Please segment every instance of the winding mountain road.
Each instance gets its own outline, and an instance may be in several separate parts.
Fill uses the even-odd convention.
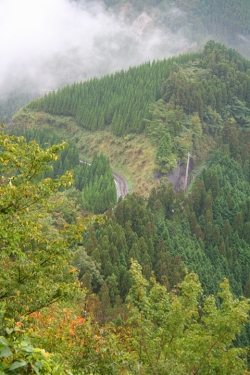
[[[124,176],[117,172],[113,170],[114,179],[116,184],[117,190],[117,195],[118,199],[121,195],[124,198],[127,193],[129,192],[128,183],[127,179]]]

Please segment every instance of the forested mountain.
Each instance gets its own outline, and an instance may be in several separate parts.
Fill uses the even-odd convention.
[[[170,42],[169,52],[166,48],[166,56],[183,51],[196,51],[202,49],[208,39],[213,39],[235,48],[246,57],[250,57],[249,40],[250,29],[249,22],[250,5],[248,1],[224,0],[219,1],[213,0],[132,0],[128,1],[122,0],[106,0],[98,3],[106,5],[100,14],[105,17],[113,16],[117,22],[121,24],[121,34],[112,43],[112,34],[110,39],[93,47],[94,54],[89,57],[89,50],[86,60],[104,60],[103,65],[96,70],[92,70],[92,63],[90,68],[91,74],[81,70],[81,64],[78,60],[78,51],[59,52],[45,65],[44,86],[40,83],[40,77],[32,78],[31,82],[25,78],[15,87],[17,79],[13,79],[13,90],[7,84],[8,94],[1,92],[0,105],[0,118],[10,121],[16,110],[33,98],[44,94],[44,89],[51,84],[47,76],[48,70],[53,69],[50,73],[52,76],[61,75],[56,86],[52,86],[47,89],[62,87],[66,82],[93,77],[103,75],[111,70],[106,69],[110,63],[106,58],[105,54],[109,55],[109,50],[100,48],[100,44],[106,44],[112,46],[118,44],[119,53],[116,48],[111,48],[110,53],[113,57],[111,61],[117,70],[126,67],[120,60],[120,56],[124,54],[124,59],[132,60],[129,65],[136,64],[133,60],[134,55],[140,55],[148,44],[152,52],[149,56],[144,58],[152,60],[159,58],[159,39],[168,41],[176,38],[176,45],[180,44],[180,48],[172,51]],[[123,35],[125,26],[126,30],[133,28],[133,24],[144,11],[150,19],[150,23],[139,36],[139,40],[146,45],[140,52],[140,44],[137,39],[138,35],[128,39]],[[86,1],[83,8],[81,0],[77,0],[69,3],[79,3],[79,14],[86,8],[90,7],[90,13],[95,12],[99,15],[100,7],[92,9],[93,1]],[[25,68],[25,73],[28,78],[33,67]],[[76,78],[66,79],[73,71]],[[65,74],[62,68],[65,63]],[[102,36],[97,36],[97,41]],[[180,42],[185,39],[185,44]],[[68,56],[76,56],[68,59]],[[120,116],[124,115],[120,110]],[[162,34],[158,35],[160,29]],[[133,44],[133,48],[129,47]],[[114,28],[116,29],[116,22]]]
[[[249,20],[250,13],[249,2],[246,0],[241,1],[240,3],[234,0],[223,0],[219,1],[213,0],[147,0],[131,0],[128,5],[132,6],[138,12],[154,10],[161,21],[163,27],[171,27],[177,29],[183,24],[190,23],[192,32],[194,32],[204,34],[206,30],[210,34],[215,35],[219,38],[224,38],[229,42],[234,43],[238,39],[238,34],[242,34],[247,38],[250,34],[250,25]],[[105,4],[109,7],[119,8],[123,6],[128,6],[127,0],[104,0]],[[172,19],[168,12],[166,10],[172,7],[179,10]]]
[[[213,141],[211,150],[217,148],[200,177],[195,182],[188,197],[180,191],[175,199],[172,187],[167,185],[153,190],[148,199],[148,205],[134,197],[127,198],[106,214],[107,222],[94,231],[90,231],[84,241],[86,256],[83,275],[84,281],[97,293],[102,281],[112,276],[118,289],[109,293],[120,296],[124,300],[129,288],[122,287],[123,279],[121,272],[125,275],[129,268],[129,258],[135,258],[142,266],[142,271],[147,278],[153,269],[158,280],[172,286],[182,274],[180,262],[171,272],[165,264],[171,264],[171,256],[176,257],[180,255],[188,269],[196,271],[199,275],[206,293],[216,293],[218,284],[224,277],[228,278],[236,295],[248,294],[248,285],[250,280],[249,265],[248,213],[249,177],[250,75],[250,62],[242,57],[235,51],[210,40],[205,47],[203,53],[189,54],[163,61],[147,64],[98,79],[70,86],[30,103],[28,107],[33,110],[74,116],[79,127],[85,127],[94,132],[108,126],[112,132],[122,136],[131,132],[144,133],[157,147],[155,158],[158,168],[163,172],[167,172],[175,167],[182,160],[186,160],[188,150],[194,160],[201,160],[205,143]],[[100,278],[98,287],[97,276],[87,266],[87,259],[93,259]],[[148,208],[154,215],[154,219],[146,212]],[[122,116],[117,121],[117,114],[122,110]],[[84,116],[84,121],[80,120],[79,113]]]
[[[202,121],[206,122],[205,116],[209,106],[221,115],[225,115],[226,105],[230,104],[234,97],[244,101],[249,105],[249,73],[250,65],[249,61],[241,57],[236,51],[228,49],[211,41],[206,45],[202,54],[194,53],[186,54],[163,61],[148,63],[130,69],[126,72],[122,71],[110,76],[106,76],[100,79],[95,79],[85,82],[68,86],[56,92],[50,93],[43,98],[29,103],[30,108],[58,115],[74,116],[79,125],[94,131],[110,125],[113,132],[119,135],[131,132],[142,132],[145,128],[143,121],[148,114],[148,104],[161,98],[166,102],[182,106],[186,114],[198,113]],[[163,79],[165,80],[161,88],[161,84]],[[137,118],[134,117],[137,112]]]
[[[127,72],[122,71],[99,79],[95,78],[88,81],[64,87],[56,92],[50,93],[43,98],[33,101],[29,104],[29,108],[40,110],[53,114],[68,116],[74,116],[79,125],[93,131],[102,129],[106,126],[110,126],[114,134],[120,135],[132,132],[142,132],[144,129],[143,119],[147,116],[148,110],[148,104],[159,99],[161,95],[160,91],[162,79],[169,75],[171,66],[174,61],[179,62],[191,61],[197,58],[200,54],[188,54],[167,60],[144,64],[139,67],[130,68]]]
[[[32,140],[28,145],[24,138],[1,134],[1,205],[0,210],[3,269],[1,273],[2,322],[2,367],[5,374],[20,367],[41,374],[46,362],[43,352],[32,349],[38,343],[53,354],[55,373],[52,369],[53,362],[47,362],[47,373],[60,374],[59,361],[63,363],[61,373],[90,374],[165,374],[167,368],[168,374],[247,374],[247,357],[245,349],[250,340],[248,320],[250,287],[250,190],[250,62],[235,51],[211,40],[206,45],[203,52],[184,54],[177,58],[147,64],[98,79],[71,85],[33,101],[15,117],[8,131],[18,128],[22,132],[21,121],[28,122],[27,138],[51,144],[62,134],[70,140],[68,150],[64,144],[43,150]],[[129,195],[115,202],[111,171],[107,158],[103,155],[95,156],[90,165],[79,163],[78,147],[81,143],[81,135],[92,133],[99,139],[114,133],[119,140],[120,154],[135,133],[147,137],[155,148],[155,167],[162,177],[148,196]],[[70,202],[76,192],[65,193],[62,188],[73,183],[71,174],[58,175],[56,170],[70,165],[75,166],[75,184],[81,191],[86,210],[94,212],[96,202],[103,216],[81,220],[82,212],[72,217],[65,215],[63,225],[51,219],[61,214],[56,208],[62,196]],[[167,173],[186,161],[188,151],[191,155],[192,166],[202,162],[202,171],[192,182],[187,191],[179,190],[176,195],[169,181]],[[21,342],[22,335],[31,341],[31,357],[27,358]],[[34,354],[38,352],[43,362],[38,367]],[[108,189],[108,195],[101,195],[105,182]],[[72,298],[72,309],[67,306],[66,298]],[[67,212],[66,203],[60,205],[60,211]],[[21,297],[27,301],[27,310],[21,303]],[[63,358],[66,344],[69,358]],[[51,270],[50,285],[45,282]],[[38,124],[31,123],[33,118],[39,119]],[[58,114],[58,127],[53,117]],[[57,187],[61,191],[54,196]],[[18,329],[24,325],[24,333]],[[61,149],[61,160],[57,155]],[[84,128],[86,133],[77,132]],[[108,196],[113,204],[109,206]],[[35,288],[30,295],[29,288]]]
[[[92,131],[101,130],[109,126],[114,135],[124,135],[132,132],[139,133],[145,133],[157,147],[156,161],[160,170],[166,173],[175,167],[178,160],[185,160],[189,151],[195,155],[197,160],[202,158],[203,142],[209,143],[204,137],[216,138],[223,126],[222,122],[233,116],[245,129],[249,126],[250,84],[250,78],[249,73],[250,63],[235,51],[227,48],[210,40],[205,47],[203,53],[192,53],[162,61],[150,63],[111,75],[66,87],[30,103],[28,108],[59,115],[73,116],[78,125]]]

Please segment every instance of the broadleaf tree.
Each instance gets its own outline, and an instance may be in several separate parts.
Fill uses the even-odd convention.
[[[140,369],[137,373],[150,374],[182,374],[189,375],[226,374],[231,375],[248,374],[246,360],[246,349],[233,347],[233,341],[240,332],[243,326],[248,320],[249,300],[242,298],[241,300],[233,298],[228,281],[224,280],[220,286],[222,290],[218,293],[219,303],[213,295],[207,296],[203,295],[202,287],[195,272],[187,274],[182,283],[170,293],[167,292],[166,287],[156,282],[154,276],[149,282],[142,276],[141,268],[137,262],[133,261],[131,269],[134,282],[130,291],[128,298],[130,309],[130,319],[129,324],[131,331],[130,350],[135,354],[135,362]]]
[[[27,143],[24,137],[11,136],[2,132],[0,136],[0,168],[1,172],[0,181],[0,240],[1,248],[0,261],[1,265],[0,274],[0,300],[5,311],[3,317],[12,320],[17,320],[54,302],[69,294],[78,288],[77,276],[70,265],[71,250],[76,242],[81,240],[81,235],[84,229],[76,225],[66,226],[61,233],[53,227],[54,234],[53,236],[43,230],[43,221],[55,202],[49,198],[54,195],[57,189],[71,185],[73,181],[71,172],[66,173],[58,179],[52,180],[51,178],[39,179],[40,175],[46,170],[50,168],[49,164],[58,158],[58,153],[66,147],[65,143],[45,149],[40,148],[35,141]],[[6,323],[3,322],[2,329]]]

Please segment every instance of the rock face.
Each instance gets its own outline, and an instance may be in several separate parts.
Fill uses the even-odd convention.
[[[177,193],[180,188],[184,190],[185,182],[186,169],[186,165],[184,164],[180,165],[180,163],[177,167],[166,176],[171,183],[172,183],[175,193]],[[208,164],[204,164],[204,165],[200,167],[195,171],[193,175],[192,180],[195,180],[198,176],[203,170],[204,169],[208,168]],[[190,161],[188,173],[187,186],[191,183],[190,174],[193,170],[194,166],[191,158]]]
[[[185,182],[186,168],[186,164],[178,164],[176,168],[170,172],[167,176],[168,180],[172,183],[175,193],[177,193],[181,187],[181,189],[184,189]],[[187,182],[187,186],[189,185],[190,181],[190,173],[192,170],[192,161],[191,159],[189,166],[188,177]]]
[[[150,22],[152,22],[152,20],[145,11],[133,22],[132,26],[132,30],[139,36],[141,36],[143,32],[143,31]]]

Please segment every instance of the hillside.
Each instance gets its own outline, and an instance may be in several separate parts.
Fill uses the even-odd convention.
[[[96,151],[102,151],[109,157],[113,169],[125,174],[132,184],[135,192],[148,194],[150,189],[156,184],[155,176],[166,175],[182,164],[185,168],[188,152],[191,152],[191,169],[205,161],[209,154],[219,145],[223,128],[229,119],[234,119],[243,129],[248,129],[250,98],[249,94],[250,80],[249,73],[250,63],[233,50],[211,41],[205,47],[203,53],[195,54],[184,54],[179,57],[131,68],[126,72],[122,71],[115,74],[66,87],[34,101],[18,113],[13,120],[11,127],[34,126],[51,128],[66,139],[70,139],[76,142],[82,160],[91,158]]]
[[[222,0],[219,2],[215,0],[142,0],[132,0],[128,1],[124,0],[106,0],[104,1],[108,8],[117,13],[121,12],[128,22],[137,15],[138,17],[134,22],[139,22],[141,14],[147,14],[146,18],[150,19],[149,25],[147,30],[147,23],[142,25],[144,33],[153,27],[160,27],[167,32],[170,30],[174,32],[185,32],[190,41],[190,45],[202,47],[205,39],[212,38],[227,45],[235,48],[245,55],[249,57],[249,42],[250,30],[249,17],[250,11],[249,2],[245,0],[238,2],[234,0]]]
[[[148,64],[99,79],[72,85],[32,102],[15,116],[10,128],[37,127],[55,131],[67,140],[75,141],[82,159],[87,161],[97,152],[101,151],[110,158],[112,167],[125,174],[133,184],[134,191],[148,197],[148,207],[154,215],[154,223],[150,226],[158,228],[157,239],[145,239],[145,230],[141,226],[146,225],[148,214],[141,200],[130,203],[130,197],[124,207],[120,203],[114,212],[117,218],[107,216],[110,230],[103,257],[103,244],[102,231],[98,231],[98,237],[92,232],[90,243],[94,242],[97,247],[85,251],[99,261],[105,278],[111,276],[113,267],[117,267],[115,273],[119,279],[121,263],[128,269],[131,256],[145,266],[144,272],[148,275],[152,269],[156,271],[158,264],[166,261],[157,244],[162,237],[172,257],[180,255],[189,269],[197,272],[202,280],[204,289],[209,293],[215,293],[222,274],[230,279],[234,292],[238,295],[246,292],[250,274],[242,269],[248,257],[248,207],[250,100],[250,63],[236,52],[210,40],[205,47],[203,53],[189,54],[152,64]],[[190,187],[190,195],[185,195],[181,189],[174,200],[174,192],[165,178],[154,180],[155,173],[163,177],[180,168],[184,174],[188,151],[191,155],[191,169],[206,163],[208,167]],[[117,260],[120,239],[113,239],[113,231],[135,238],[124,249],[124,258]],[[155,87],[158,96],[150,103],[147,95],[138,98],[138,82],[150,92],[150,87]],[[119,135],[112,125],[117,112],[116,105],[130,115],[115,123],[119,126]],[[130,103],[136,103],[143,111],[132,110]],[[133,221],[141,210],[142,224]],[[85,123],[76,116],[81,112],[86,118]],[[130,224],[137,235],[128,234]],[[110,107],[113,111],[108,120],[106,116]],[[111,230],[112,226],[120,224],[121,229]],[[126,213],[122,221],[119,216],[124,209]],[[159,72],[166,75],[160,81]],[[181,234],[186,232],[184,244]],[[105,94],[113,99],[106,101]],[[208,282],[211,271],[214,277]],[[133,129],[129,127],[133,118]],[[136,212],[131,214],[132,206]],[[93,120],[90,113],[95,113]],[[124,94],[122,108],[121,101]]]
[[[50,115],[44,113],[32,111],[26,108],[22,108],[15,116],[11,125],[14,129],[23,127],[34,128],[43,128],[48,131],[52,127],[54,131],[64,139],[74,141],[78,147],[80,159],[90,162],[96,152],[102,152],[109,158],[112,168],[125,175],[129,181],[131,193],[133,191],[139,194],[148,194],[152,186],[158,183],[154,178],[155,162],[154,164],[155,152],[155,147],[151,145],[148,139],[144,136],[134,134],[126,137],[118,137],[113,135],[109,130],[105,130],[93,133],[78,127],[74,120],[69,117]]]

